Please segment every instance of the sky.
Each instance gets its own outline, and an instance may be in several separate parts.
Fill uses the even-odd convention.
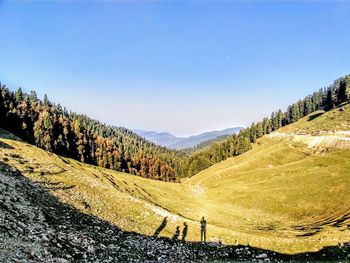
[[[106,123],[127,128],[169,132],[179,136],[186,136],[208,131],[237,126],[247,126],[311,93],[330,84],[337,78],[350,72],[350,2],[342,1],[283,1],[201,1],[197,2],[179,1],[140,1],[126,2],[118,1],[0,1],[0,81],[13,90],[20,86],[25,91],[36,90],[40,98],[47,94],[50,100],[77,112],[82,113]]]

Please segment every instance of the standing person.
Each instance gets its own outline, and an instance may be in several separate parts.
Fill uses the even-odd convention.
[[[188,230],[188,226],[186,222],[184,222],[184,224],[182,225],[184,225],[182,233],[182,241],[185,241],[185,239],[187,235]]]
[[[206,225],[207,223],[204,217],[205,216],[203,216],[200,222],[201,226],[201,240],[202,242],[206,242]]]

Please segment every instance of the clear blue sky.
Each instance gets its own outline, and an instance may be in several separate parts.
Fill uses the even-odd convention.
[[[44,2],[0,2],[0,80],[13,89],[20,86],[27,92],[34,88],[41,97],[46,93],[52,101],[60,103],[68,108],[108,123],[133,128],[171,132],[177,135],[187,135],[239,125],[248,125],[302,97],[330,83],[336,78],[350,72],[350,2],[258,2],[254,1],[242,2],[77,2],[70,1]]]

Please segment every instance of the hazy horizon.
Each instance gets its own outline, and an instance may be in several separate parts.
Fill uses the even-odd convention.
[[[51,101],[105,123],[128,128],[171,133],[176,136],[185,137],[209,131],[249,125],[278,110],[331,83],[335,79],[350,72],[348,48],[350,44],[350,3],[343,2],[127,2],[13,2],[1,1],[0,9],[0,81],[13,89],[19,86],[25,91],[36,90],[40,98],[46,93]]]
[[[169,134],[174,136],[178,138],[185,138],[192,137],[204,134],[205,133],[215,132],[227,130],[233,128],[244,128],[246,127],[238,126],[232,126],[234,127],[229,127],[222,129],[217,129],[205,131],[199,133],[188,135],[182,136],[178,136],[170,132],[166,131],[148,130],[137,129],[133,129],[133,131],[137,133],[140,132],[148,132],[165,133],[169,133]]]

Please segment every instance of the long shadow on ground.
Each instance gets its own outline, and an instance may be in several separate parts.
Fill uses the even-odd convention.
[[[295,255],[286,255],[247,246],[227,246],[215,243],[184,242],[176,241],[166,238],[155,238],[131,232],[126,232],[107,222],[96,217],[84,214],[72,207],[62,203],[46,189],[39,186],[25,177],[17,170],[0,161],[0,262],[110,262],[203,262],[214,261],[218,262],[251,261],[316,261],[349,260],[350,246],[346,245],[342,247],[328,247],[319,252]]]

